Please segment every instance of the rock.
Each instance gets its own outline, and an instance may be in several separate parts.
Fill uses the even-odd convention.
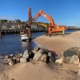
[[[26,58],[20,58],[20,62],[27,62]]]
[[[77,53],[77,54],[80,60],[80,48],[78,48]]]
[[[74,55],[77,55],[77,52],[78,48],[77,47],[74,47],[70,48],[63,53],[64,56],[66,57],[70,56],[70,57]]]
[[[18,64],[20,62],[20,58],[16,57],[16,59],[15,59]]]
[[[47,56],[46,54],[43,54],[40,59],[42,61],[46,62]]]
[[[23,53],[19,53],[21,54],[16,54],[21,57],[23,56]]]
[[[11,66],[15,64],[13,62],[12,59],[9,58],[8,60],[8,64]]]
[[[34,50],[33,51],[32,49],[32,53],[35,54],[38,52]]]
[[[52,56],[50,51],[49,53],[48,51],[48,55],[49,57]]]
[[[44,52],[42,48],[37,52],[43,54],[43,52]]]
[[[10,57],[13,57],[13,54],[10,54]]]
[[[54,62],[57,63],[62,64],[63,62],[63,58],[65,57],[62,57],[58,59]]]
[[[23,59],[24,58],[28,59],[29,57],[28,50],[25,50],[23,55]]]
[[[38,51],[39,49],[39,47],[37,45],[34,49],[34,51]]]
[[[34,60],[39,60],[41,58],[42,54],[37,52],[34,56],[33,59]]]
[[[77,74],[80,75],[80,69],[79,67]]]
[[[73,55],[70,59],[70,62],[68,63],[79,64],[79,59],[77,55]]]
[[[34,54],[33,60],[39,60],[41,58],[43,51],[41,48],[35,55]]]
[[[6,60],[8,60],[8,56],[9,57],[7,54],[4,58]]]
[[[70,61],[70,56],[66,57],[64,55],[63,62],[65,63],[69,63]]]
[[[51,55],[51,57],[49,57],[49,63],[53,64],[54,63],[54,59]]]

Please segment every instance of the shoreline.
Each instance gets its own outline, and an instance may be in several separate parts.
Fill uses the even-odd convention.
[[[63,37],[62,35],[52,36],[51,37],[43,35],[38,37],[35,39],[33,40],[36,42],[38,42],[36,43],[42,46],[45,46],[45,48],[56,52],[58,54],[62,53],[63,52],[69,48],[74,47],[80,47],[80,41],[79,43],[80,39],[80,31],[75,31],[77,32],[72,32],[69,34],[67,34]]]
[[[66,80],[70,79],[68,80],[76,80],[77,77],[77,80],[79,80],[80,78],[80,77],[77,73],[78,67],[78,65],[72,64],[67,64],[63,63],[62,65],[56,64],[55,63],[52,65],[51,66],[46,64],[45,62],[37,61],[36,61],[32,60],[34,61],[19,63],[12,66],[8,66],[8,67],[5,65],[6,66],[2,66],[3,67],[7,68],[1,71],[3,72],[0,72],[0,79],[3,80],[1,79],[6,80],[13,80],[11,79],[16,80],[62,80],[62,79]],[[38,37],[33,40],[34,41],[35,41],[37,45],[43,48],[45,48],[49,50],[55,51],[57,55],[58,54],[59,54],[63,52],[69,48],[74,47],[80,47],[80,39],[79,35],[80,37],[80,33],[78,30],[77,32],[73,32],[70,34],[64,36],[64,37],[60,35],[50,37],[43,35]],[[1,67],[1,63],[0,64],[0,69]]]

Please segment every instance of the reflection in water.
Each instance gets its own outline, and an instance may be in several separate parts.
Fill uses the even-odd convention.
[[[28,46],[28,42],[21,42],[21,44],[23,48]]]
[[[36,43],[33,41],[29,41],[25,42],[21,42],[21,44],[25,51],[27,49],[29,53],[30,53],[32,49],[36,46]]]

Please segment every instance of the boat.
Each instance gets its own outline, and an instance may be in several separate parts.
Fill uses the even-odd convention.
[[[29,38],[28,38],[27,34],[21,34],[21,41],[28,41]]]

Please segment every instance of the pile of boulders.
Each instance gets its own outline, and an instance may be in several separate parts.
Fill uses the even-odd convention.
[[[7,62],[9,65],[13,65],[17,63],[26,62],[28,62],[32,60],[39,61],[40,61],[53,64],[54,63],[63,64],[64,63],[71,64],[75,64],[79,66],[78,74],[80,74],[80,47],[74,47],[70,48],[63,52],[63,53],[62,57],[58,58],[58,54],[57,56],[56,53],[53,51],[49,51],[51,50],[41,48],[37,46],[30,52],[27,51],[29,50],[25,50],[24,53],[19,54],[15,55],[11,54],[10,55],[6,55],[4,58]]]
[[[77,47],[73,47],[71,48],[70,48],[65,51],[64,51],[63,55],[64,57],[63,62],[68,63],[79,64],[80,60],[80,46],[79,48]]]
[[[7,64],[12,65],[16,64],[17,63],[24,62],[28,62],[32,60],[41,61],[48,63],[54,63],[56,59],[57,54],[56,56],[55,52],[47,50],[48,49],[43,49],[37,46],[29,53],[28,50],[25,50],[24,53],[19,54],[15,55],[11,54],[10,55],[6,55],[4,58],[7,62]]]
[[[64,64],[62,63],[73,64],[78,65],[78,72],[76,73],[80,74],[80,47],[74,47],[70,48],[63,52],[63,53],[62,57],[56,60],[56,64],[57,63]]]

